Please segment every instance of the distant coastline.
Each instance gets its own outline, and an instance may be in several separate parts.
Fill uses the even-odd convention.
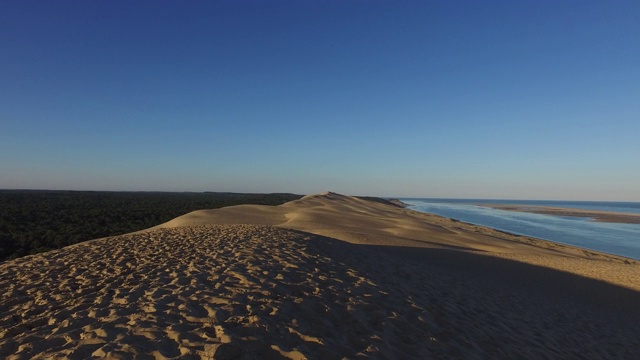
[[[604,211],[586,210],[568,208],[544,206],[526,205],[483,204],[482,204],[476,204],[479,206],[491,208],[499,210],[523,212],[542,214],[556,216],[578,217],[589,218],[593,221],[598,222],[627,223],[625,224],[640,224],[640,214]]]

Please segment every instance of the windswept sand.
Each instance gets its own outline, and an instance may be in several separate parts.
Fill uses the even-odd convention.
[[[86,242],[55,251],[0,263],[0,354],[4,359],[108,357],[112,358],[321,359],[362,358],[428,359],[459,358],[477,359],[640,358],[640,265],[632,260],[505,233],[400,208],[330,193],[308,197],[276,207],[246,205],[190,213],[147,231]]]
[[[629,224],[640,224],[640,214],[603,211],[575,209],[558,207],[527,205],[482,204],[481,204],[478,206],[488,207],[500,210],[535,213],[557,216],[579,217],[590,218],[592,221],[599,222],[628,223]]]

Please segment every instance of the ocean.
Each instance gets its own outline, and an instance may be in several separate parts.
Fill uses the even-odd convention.
[[[525,200],[463,199],[431,199],[403,198],[402,201],[409,205],[410,209],[422,212],[434,214],[470,223],[489,227],[515,234],[523,235],[623,256],[640,260],[640,224],[629,224],[594,222],[587,218],[554,216],[550,215],[500,210],[482,207],[476,204],[506,204],[548,206],[579,209],[633,213],[640,214],[640,203],[634,202],[551,201]]]

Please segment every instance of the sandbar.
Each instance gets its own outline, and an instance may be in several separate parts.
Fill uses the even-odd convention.
[[[492,208],[500,210],[535,213],[557,216],[578,217],[588,218],[592,221],[599,222],[625,223],[632,224],[640,224],[640,214],[616,212],[589,210],[575,209],[569,208],[542,206],[528,205],[511,205],[497,204],[477,204],[480,206]]]

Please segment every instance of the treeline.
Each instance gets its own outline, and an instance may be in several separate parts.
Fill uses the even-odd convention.
[[[122,234],[140,230],[154,226],[191,211],[203,209],[209,209],[241,204],[277,205],[300,198],[302,195],[282,194],[197,193],[135,192],[52,191],[22,190],[0,190],[0,261],[59,248],[91,239]]]

